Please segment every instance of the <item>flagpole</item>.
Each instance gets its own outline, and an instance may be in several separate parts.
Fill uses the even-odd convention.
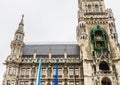
[[[75,69],[75,65],[74,67],[74,85],[76,85],[76,76]]]
[[[41,79],[42,67],[42,57],[40,57],[38,70],[37,76],[37,80],[36,83],[37,81],[36,85],[41,85]]]
[[[54,85],[58,85],[58,59],[55,61],[57,61],[56,64],[56,71],[54,81]]]

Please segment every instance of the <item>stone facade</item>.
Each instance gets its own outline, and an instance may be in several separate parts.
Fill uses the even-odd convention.
[[[111,9],[105,9],[104,0],[78,0],[78,4],[79,8],[78,13],[78,25],[76,30],[77,40],[77,44],[42,44],[28,45],[24,43],[24,31],[23,26],[24,28],[23,20],[24,16],[23,15],[19,25],[19,26],[15,33],[14,39],[11,43],[11,52],[10,54],[5,61],[6,69],[4,76],[3,83],[2,85],[35,85],[36,83],[37,73],[39,62],[40,57],[42,57],[42,70],[41,81],[41,85],[53,85],[54,81],[55,73],[56,69],[56,62],[58,59],[58,85],[119,85],[120,81],[120,51],[117,34],[115,26],[115,20]],[[73,82],[76,81],[76,83]]]
[[[111,9],[105,9],[104,0],[79,0],[78,20],[77,35],[77,41],[80,47],[80,58],[82,58],[83,66],[84,84],[85,85],[119,85],[120,82],[119,77],[120,73],[119,75],[120,70],[119,70],[118,66],[120,66],[120,60],[119,62],[120,56],[120,52],[118,40],[117,34],[115,26],[115,20]]]

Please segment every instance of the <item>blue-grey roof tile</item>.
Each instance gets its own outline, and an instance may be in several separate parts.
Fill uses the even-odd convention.
[[[52,55],[64,55],[64,51],[66,48],[67,54],[68,55],[79,55],[79,46],[76,44],[41,44],[37,45],[25,45],[24,49],[23,50],[23,55],[33,55],[35,47],[37,50],[37,55],[48,55],[50,49],[51,49]]]

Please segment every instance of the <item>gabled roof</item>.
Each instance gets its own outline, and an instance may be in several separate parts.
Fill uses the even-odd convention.
[[[23,55],[33,55],[35,47],[37,51],[37,53],[36,51],[37,55],[48,55],[48,54],[51,48],[51,51],[52,55],[64,55],[64,51],[66,48],[67,55],[79,55],[79,46],[76,44],[37,44],[35,45],[25,45],[24,49],[23,50]]]

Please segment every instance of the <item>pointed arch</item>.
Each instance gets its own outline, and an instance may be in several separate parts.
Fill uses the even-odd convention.
[[[92,6],[90,5],[88,5],[88,12],[92,12]]]
[[[99,6],[97,5],[95,5],[95,12],[99,12]]]
[[[102,61],[101,63],[100,61],[99,68],[101,71],[109,71],[110,69],[108,63],[104,61]]]
[[[104,77],[101,82],[101,85],[112,85],[111,81],[108,77]]]

